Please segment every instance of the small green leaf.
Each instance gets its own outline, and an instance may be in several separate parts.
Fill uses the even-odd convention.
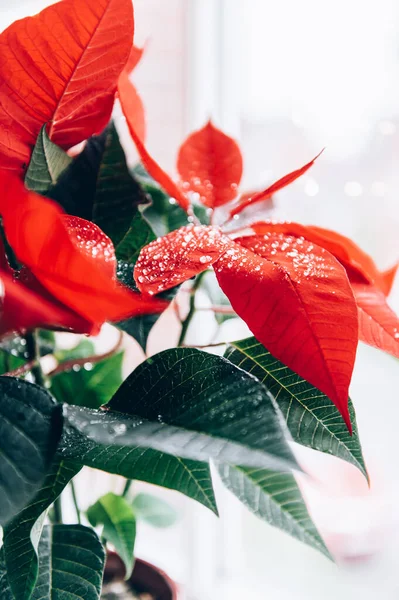
[[[15,600],[28,600],[36,583],[38,575],[38,562],[37,551],[43,525],[43,518],[47,509],[61,493],[68,483],[80,470],[80,465],[70,462],[66,462],[57,457],[39,491],[29,504],[4,528],[3,546],[5,562],[7,567],[9,584],[12,590]]]
[[[87,512],[87,516],[90,522],[93,527],[103,525],[102,536],[115,547],[115,549],[124,563],[126,568],[126,579],[130,578],[133,568],[134,562],[134,558],[133,554],[136,535],[136,521],[132,506],[122,497],[112,493],[108,493],[100,498],[97,502],[88,508]]]
[[[30,600],[99,600],[100,598],[105,557],[104,549],[95,532],[90,528],[79,525],[49,525],[44,527],[39,546],[39,574],[36,586]]]
[[[78,406],[84,406],[90,408],[98,408],[109,401],[110,399],[122,383],[122,373],[123,351],[95,364],[88,363],[76,370],[60,373],[54,376],[51,383],[51,392],[60,403],[65,403]]]
[[[196,461],[186,460],[156,451],[151,449],[114,446],[110,445],[104,447],[89,439],[72,428],[66,427],[61,442],[61,449],[65,458],[78,461],[84,465],[128,478],[142,481],[178,491],[199,502],[217,514],[217,510],[209,464]]]
[[[28,188],[40,194],[46,194],[50,187],[56,183],[60,176],[70,164],[72,160],[64,150],[56,145],[49,139],[45,124],[40,131],[37,140],[25,178],[25,183]]]
[[[0,524],[4,526],[12,518],[31,500],[38,491],[51,465],[61,435],[62,425],[61,409],[47,391],[37,385],[12,377],[0,377]]]
[[[70,349],[66,349],[58,350],[55,354],[57,361],[61,362],[73,360],[78,360],[82,359],[87,358],[95,354],[95,347],[93,343],[89,340],[83,339],[74,347]]]
[[[211,459],[237,464],[283,470],[299,468],[284,436],[279,413],[272,397],[258,380],[241,370],[225,359],[195,349],[180,348],[158,353],[140,365],[125,381],[108,404],[107,411],[97,411],[64,405],[64,416],[70,425],[89,438],[104,446],[145,447],[188,459],[207,462]]]
[[[367,478],[367,472],[361,448],[353,405],[349,400],[349,408],[353,430],[352,436],[349,435],[347,428],[340,414],[334,404],[321,392],[277,360],[253,337],[236,342],[232,342],[225,355],[229,360],[241,368],[254,375],[263,382],[275,398],[286,421],[294,441],[305,446],[336,456],[356,466]]]
[[[133,509],[137,519],[141,519],[156,527],[164,528],[172,526],[177,521],[177,512],[172,506],[160,498],[156,496],[144,493],[138,493],[133,500]]]
[[[223,482],[229,490],[233,492],[242,503],[256,515],[270,524],[286,532],[293,537],[319,551],[331,559],[329,552],[309,515],[308,511],[293,474],[287,473],[278,473],[266,470],[248,469],[226,465],[218,465],[218,470]]]

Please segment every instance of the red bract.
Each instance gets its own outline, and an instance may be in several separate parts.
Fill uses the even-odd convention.
[[[204,271],[222,256],[230,246],[231,242],[218,228],[191,225],[182,228],[149,244],[140,254],[135,266],[134,275],[139,289],[146,293],[156,294],[171,288]]]
[[[269,198],[278,191],[289,185],[308,171],[323,151],[323,149],[317,156],[308,163],[302,167],[286,175],[262,191],[258,192],[251,196],[247,195],[239,201],[238,205],[230,211],[230,218],[236,216],[249,206],[265,200]]]
[[[130,126],[136,133],[140,139],[144,144],[146,132],[145,112],[143,103],[139,94],[130,79],[131,73],[140,61],[143,54],[143,50],[133,46],[127,65],[123,70],[119,78],[118,85],[118,95],[122,110]]]
[[[242,317],[259,341],[265,345],[273,355],[328,395],[343,415],[350,429],[347,406],[348,388],[354,363],[357,343],[357,309],[345,270],[327,251],[303,240],[285,236],[250,236],[234,241],[223,235],[219,229],[208,227],[188,226],[159,239],[143,249],[137,262],[134,275],[139,289],[147,293],[157,293],[174,286],[202,271],[213,264],[220,284],[238,315]]]
[[[398,358],[399,358],[399,319],[388,305],[385,296],[382,291],[373,286],[355,283],[352,285],[358,307],[359,319],[359,339],[364,342],[372,346],[387,352]]]
[[[302,236],[320,246],[325,248],[338,259],[349,272],[355,272],[366,282],[376,285],[382,289],[386,289],[386,285],[383,281],[383,278],[370,256],[368,255],[350,239],[336,232],[315,226],[308,226],[290,222],[284,222],[278,223],[265,221],[251,224],[251,228],[256,234],[277,233],[283,233],[287,235]]]
[[[0,336],[16,331],[23,332],[39,327],[58,328],[70,330],[81,333],[92,334],[98,333],[98,328],[91,322],[86,320],[64,306],[54,298],[52,298],[42,290],[40,294],[31,289],[23,283],[17,280],[9,273],[0,270],[1,297]]]
[[[27,190],[17,178],[5,173],[0,180],[0,210],[6,235],[18,259],[28,268],[44,287],[64,305],[92,324],[102,324],[105,320],[116,321],[125,317],[150,312],[157,312],[165,308],[165,302],[145,299],[117,284],[115,270],[116,262],[112,243],[95,224],[77,218],[64,215],[58,205]]]
[[[192,192],[197,193],[201,202],[206,206],[215,209],[231,201],[239,195],[238,186],[241,180],[243,168],[243,162],[240,149],[237,142],[209,123],[200,130],[193,133],[185,140],[179,150],[177,164],[180,180],[178,186],[150,155],[142,142],[134,117],[129,117],[127,109],[125,113],[131,135],[144,165],[148,172],[165,190],[169,195],[176,199],[184,210],[189,211]],[[230,218],[239,213],[249,205],[269,198],[272,194],[288,185],[307,171],[314,163],[317,157],[303,167],[287,175],[264,191],[241,195],[239,203],[230,213]]]
[[[118,79],[129,57],[133,36],[133,13],[131,0],[64,0],[45,9],[38,15],[15,22],[0,35],[0,167],[21,172],[29,163],[32,149],[42,125],[49,122],[49,135],[54,142],[66,149],[103,130],[111,115]]]
[[[243,169],[243,160],[239,146],[234,140],[216,128],[209,122],[204,128],[190,135],[180,148],[177,161],[177,167],[182,186],[185,192],[198,193],[202,203],[211,208],[221,206],[234,199],[237,195],[238,186],[241,180]]]

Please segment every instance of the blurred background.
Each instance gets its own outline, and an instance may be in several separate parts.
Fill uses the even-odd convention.
[[[148,147],[163,167],[173,173],[178,145],[191,130],[202,126],[209,117],[240,141],[245,159],[244,189],[259,188],[311,160],[323,147],[327,148],[310,172],[275,198],[273,216],[326,226],[352,237],[385,269],[399,259],[399,2],[393,0],[170,0],[136,0],[136,45],[146,45],[145,54],[133,77],[147,109]],[[168,531],[139,530],[137,554],[159,565],[182,584],[188,600],[261,600],[269,598],[308,600],[353,598],[395,600],[399,597],[399,471],[398,467],[399,365],[395,359],[360,344],[351,392],[371,481],[370,490],[356,469],[336,459],[301,449],[300,459],[311,476],[301,482],[312,516],[337,560],[336,565],[249,514],[229,493],[219,489],[220,520],[176,493],[153,491],[165,496],[183,513],[179,523]],[[0,0],[0,28],[51,3],[47,0]],[[84,493],[98,495],[108,483],[91,474]],[[232,339],[247,335],[239,321],[229,321],[224,333]],[[130,347],[125,367],[128,374],[141,357],[136,347]],[[213,328],[212,317],[203,312],[201,336]],[[154,349],[167,348],[169,341],[153,332]],[[399,313],[399,280],[389,301]],[[126,141],[130,159],[134,160],[133,149]]]

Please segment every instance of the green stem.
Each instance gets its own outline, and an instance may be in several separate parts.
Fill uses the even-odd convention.
[[[61,497],[58,497],[54,502],[53,507],[54,515],[54,519],[55,523],[59,524],[61,523],[62,525],[63,521],[62,508]]]
[[[126,482],[122,495],[122,497],[126,498],[133,482],[133,480],[129,479]]]
[[[70,483],[73,501],[77,516],[78,523],[81,524],[81,519],[79,506],[77,497],[76,488],[73,480],[71,480]]]
[[[201,283],[202,279],[208,271],[204,271],[197,276],[193,284],[191,291],[190,302],[189,307],[189,311],[186,318],[182,322],[182,328],[180,336],[178,342],[177,346],[180,347],[183,345],[188,329],[194,316],[196,310],[195,305],[195,299],[196,293]]]
[[[34,366],[32,366],[31,372],[35,383],[39,385],[44,387],[45,381],[42,369],[40,364],[39,357],[39,352],[37,340],[35,332],[31,332],[25,335],[26,345],[27,357],[29,361],[34,361]]]

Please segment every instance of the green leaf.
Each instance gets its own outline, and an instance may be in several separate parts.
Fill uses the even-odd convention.
[[[145,352],[149,334],[152,328],[158,320],[162,313],[157,313],[153,314],[147,314],[124,320],[116,324],[117,327],[132,336],[140,345]],[[120,281],[134,291],[138,292],[133,276],[134,264],[122,261],[118,261],[117,272],[117,276]],[[177,286],[156,296],[170,302],[175,296],[180,286]]]
[[[95,354],[95,347],[93,343],[89,340],[83,338],[74,348],[58,350],[55,354],[57,361],[62,362],[72,360],[78,360],[82,359],[87,358]]]
[[[4,529],[3,545],[5,562],[7,567],[9,585],[13,593],[13,600],[28,600],[36,583],[38,575],[38,562],[37,551],[43,524],[43,517],[46,510],[61,493],[68,483],[79,471],[81,466],[75,463],[64,461],[57,457],[39,491],[33,499]]]
[[[72,160],[64,150],[52,142],[49,138],[46,129],[46,125],[43,125],[36,142],[25,178],[25,183],[28,188],[40,194],[46,194],[50,187],[56,183],[61,174],[70,164]]]
[[[107,411],[97,411],[64,405],[64,416],[71,426],[101,445],[116,445],[128,447],[146,447],[184,458],[206,462],[213,459],[225,462],[282,470],[299,468],[285,438],[277,408],[272,397],[260,382],[223,358],[194,349],[180,348],[161,352],[140,365],[125,381],[107,406]]]
[[[144,241],[154,235],[151,229],[138,211],[138,206],[142,204],[148,204],[148,198],[140,185],[128,170],[124,152],[115,126],[112,122],[106,130],[106,137],[104,150],[98,172],[96,192],[93,204],[93,220],[112,240],[116,249],[117,257],[126,260],[132,260],[132,256],[137,250],[139,242],[143,241],[143,245],[149,242]]]
[[[98,408],[109,401],[110,399],[122,383],[122,373],[123,351],[95,364],[88,363],[76,370],[75,369],[55,375],[52,379],[51,386],[51,392],[60,403],[64,403],[92,408]]]
[[[340,414],[334,404],[321,392],[277,360],[253,337],[236,342],[232,342],[225,355],[230,361],[246,371],[254,375],[263,382],[275,398],[286,421],[294,441],[305,446],[336,456],[356,466],[367,478],[367,472],[361,448],[353,405],[349,400],[349,407],[353,431],[353,436],[349,435],[347,428]]]
[[[100,166],[105,149],[107,133],[107,128],[98,136],[91,137],[87,142],[83,151],[76,157],[73,160],[69,166],[60,176],[56,184],[49,189],[46,195],[60,204],[67,213],[90,221],[92,220],[93,206],[96,193],[98,171]]]
[[[178,491],[199,502],[217,514],[217,510],[209,464],[175,457],[150,449],[115,446],[111,445],[104,447],[87,438],[72,428],[65,427],[61,447],[64,458],[80,461],[84,465],[128,478],[142,481]]]
[[[38,491],[50,467],[61,435],[62,425],[61,408],[46,390],[34,384],[12,377],[0,377],[0,524],[4,525],[21,510]]]
[[[132,506],[137,519],[143,520],[156,527],[164,528],[172,526],[177,521],[177,512],[172,506],[160,498],[151,494],[139,493],[134,498]]]
[[[115,248],[117,260],[128,261],[134,265],[139,255],[142,248],[156,239],[155,235],[149,224],[139,211],[137,211],[132,219],[128,229]]]
[[[103,525],[102,537],[112,544],[124,563],[126,568],[126,579],[130,578],[133,568],[134,562],[134,558],[133,554],[136,535],[136,521],[132,506],[124,498],[113,493],[108,493],[100,498],[97,502],[88,508],[87,512],[87,516],[90,522],[93,527]]]
[[[238,467],[232,467],[228,465],[218,465],[217,468],[223,482],[250,511],[273,526],[286,532],[293,537],[319,551],[331,559],[329,552],[309,515],[308,511],[295,479],[291,473],[278,473],[266,470],[249,469]]]
[[[37,583],[30,600],[99,600],[100,598],[105,557],[104,549],[95,532],[90,528],[79,525],[56,525],[44,527],[39,546],[39,575]]]

